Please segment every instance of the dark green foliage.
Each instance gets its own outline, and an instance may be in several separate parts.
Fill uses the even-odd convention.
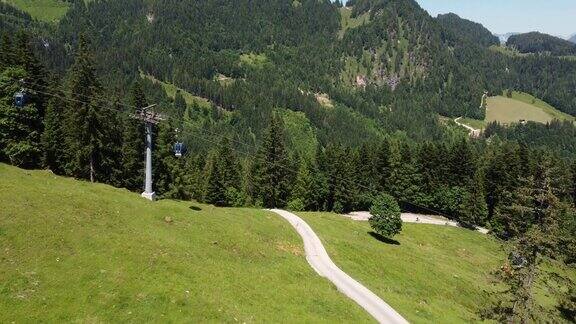
[[[41,118],[37,102],[30,102],[23,107],[18,107],[14,106],[14,94],[20,90],[17,80],[25,77],[26,73],[23,69],[19,68],[8,68],[2,71],[0,75],[0,160],[4,160],[9,162],[14,165],[30,168],[36,167],[40,164],[41,156],[40,141],[41,131]]]
[[[560,38],[537,32],[529,32],[531,33],[520,34],[511,36],[507,41],[507,45],[515,48],[522,53],[549,53],[552,55],[559,56],[576,55],[576,44]]]
[[[542,157],[536,167],[534,176],[526,181],[518,189],[515,194],[517,198],[513,204],[503,209],[504,218],[515,219],[518,226],[509,227],[516,230],[513,250],[507,263],[500,270],[502,281],[507,285],[508,289],[501,293],[501,298],[494,308],[492,317],[496,320],[521,323],[545,321],[547,319],[536,317],[534,297],[534,287],[538,274],[538,266],[544,256],[554,256],[559,247],[559,223],[562,207],[560,200],[554,194],[556,190],[553,186],[553,172],[552,161],[546,157]]]
[[[122,150],[122,172],[123,186],[131,190],[142,189],[144,181],[145,135],[145,123],[126,114],[123,119]],[[133,85],[130,97],[130,107],[125,110],[130,114],[136,114],[136,109],[148,106],[146,97],[139,82],[137,82]]]
[[[565,295],[560,305],[560,309],[566,320],[573,322],[575,322],[576,320],[576,287],[571,287],[567,293]]]
[[[479,45],[484,47],[488,47],[492,45],[500,45],[499,37],[495,36],[487,29],[483,26],[481,24],[464,19],[453,13],[443,14],[438,15],[437,19],[441,26],[446,29],[447,33],[449,33],[450,41],[455,42],[465,42]]]
[[[68,160],[66,168],[69,173],[75,177],[87,179],[91,181],[112,181],[119,156],[118,148],[112,143],[118,143],[118,120],[114,111],[117,107],[109,106],[108,101],[103,96],[103,90],[97,78],[93,59],[86,41],[81,39],[76,56],[76,61],[69,73],[67,82],[68,106],[66,112],[66,141]]]
[[[417,167],[410,148],[407,144],[404,144],[394,148],[391,152],[390,165],[391,171],[386,190],[401,202],[409,202],[419,204],[423,199],[420,184],[422,181],[421,174],[417,172]]]
[[[352,210],[355,204],[357,197],[358,184],[355,178],[355,171],[353,163],[352,150],[339,145],[329,145],[323,153],[321,168],[325,171],[327,179],[327,186],[326,209],[339,213],[346,213]]]
[[[204,196],[204,200],[208,203],[226,206],[232,206],[243,205],[241,194],[240,173],[239,174],[240,167],[232,147],[229,139],[225,138],[221,141],[218,149],[212,153],[207,162],[205,171],[206,187]]]
[[[314,179],[307,161],[301,160],[299,168],[298,173],[293,186],[292,191],[291,199],[288,205],[289,209],[296,211],[309,210],[313,210],[315,203],[315,186]]]
[[[43,150],[42,162],[43,166],[58,174],[63,174],[66,161],[65,131],[63,122],[65,115],[66,102],[60,98],[54,97],[48,103],[44,121],[44,131],[41,137],[42,150]],[[59,96],[64,97],[64,93]]]
[[[460,207],[460,211],[458,219],[460,223],[466,226],[471,227],[478,225],[484,225],[488,216],[488,210],[485,198],[483,183],[483,175],[479,172],[477,172],[472,182],[469,184],[470,188],[465,197]]]
[[[497,136],[502,139],[524,143],[530,147],[534,148],[536,147],[555,151],[565,157],[576,157],[576,126],[572,123],[568,121],[563,122],[555,120],[547,125],[533,122],[529,122],[525,124],[515,124],[505,127],[496,123],[490,123],[486,129],[484,135],[489,138],[493,136]]]
[[[294,175],[291,170],[290,162],[290,158],[286,149],[285,136],[282,122],[279,116],[273,115],[263,140],[256,162],[258,170],[256,176],[257,196],[261,197],[263,203],[265,207],[269,208],[284,207],[288,201],[290,190],[290,180]]]
[[[401,210],[396,200],[392,196],[385,194],[381,194],[376,197],[370,210],[371,216],[369,220],[370,225],[375,232],[387,238],[391,238],[400,233],[402,229]]]

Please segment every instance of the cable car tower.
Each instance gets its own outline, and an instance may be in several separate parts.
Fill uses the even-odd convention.
[[[132,116],[134,118],[144,122],[146,129],[146,147],[145,170],[145,189],[141,196],[147,199],[153,201],[155,200],[155,194],[153,190],[152,181],[152,147],[153,143],[152,138],[153,130],[153,126],[158,124],[160,121],[164,120],[162,116],[156,112],[149,110],[157,105],[154,104],[137,110]]]

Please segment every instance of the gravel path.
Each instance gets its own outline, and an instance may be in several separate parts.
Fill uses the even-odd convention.
[[[450,226],[457,227],[461,227],[457,222],[449,220],[443,217],[437,216],[425,215],[409,213],[402,213],[401,217],[403,222],[410,223],[430,224],[435,225]],[[369,212],[361,211],[363,212],[354,212],[344,216],[348,217],[354,220],[361,221],[367,221],[371,216]],[[478,227],[477,231],[481,233],[486,234],[490,231],[484,228]]]
[[[408,323],[402,316],[380,298],[368,289],[348,275],[335,265],[328,255],[320,240],[309,225],[299,217],[287,211],[275,209],[271,211],[279,215],[288,221],[296,230],[303,239],[304,243],[306,258],[308,262],[319,275],[326,278],[335,284],[339,291],[355,301],[376,319],[379,323]]]
[[[465,128],[469,131],[470,135],[471,136],[476,138],[481,136],[481,131],[480,129],[476,129],[470,126],[460,122],[460,119],[462,119],[462,117],[457,117],[459,118],[454,119],[454,122],[460,126],[464,127]]]

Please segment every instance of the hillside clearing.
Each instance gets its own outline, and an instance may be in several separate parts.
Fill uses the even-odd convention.
[[[555,119],[566,120],[573,118],[556,110],[542,101],[536,101],[536,98],[530,99],[530,96],[522,93],[514,93],[512,98],[501,96],[492,97],[488,98],[488,104],[486,114],[486,121],[491,122],[496,121],[505,124],[516,123],[522,120],[544,123],[550,122]]]
[[[23,11],[31,15],[32,17],[41,21],[50,22],[57,22],[65,15],[69,8],[69,3],[65,1],[59,0],[1,0],[4,2],[8,3],[13,6],[18,8]]]
[[[498,122],[502,124],[506,124],[517,123],[521,121],[532,121],[542,123],[548,123],[555,119],[562,120],[576,121],[575,117],[560,111],[544,101],[526,93],[514,91],[509,99],[506,95],[489,97],[487,101],[486,120],[481,120],[466,118],[460,118],[460,122],[476,129],[483,129],[491,122]]]
[[[195,104],[202,108],[207,109],[211,109],[211,105],[210,101],[204,98],[196,96],[172,84],[161,81],[150,75],[143,72],[139,72],[142,78],[146,78],[152,81],[152,82],[160,84],[166,93],[168,97],[174,99],[178,91],[179,91],[187,104],[190,105]]]
[[[503,249],[495,239],[479,233],[457,228],[420,224],[403,224],[403,233],[395,238],[400,245],[383,243],[370,235],[371,229],[367,223],[355,221],[338,215],[326,213],[297,213],[311,226],[321,239],[329,254],[336,264],[344,271],[373,291],[388,303],[409,321],[415,323],[465,323],[479,320],[478,312],[494,297],[490,293],[499,289],[494,280],[492,272],[500,267],[505,257]],[[566,283],[562,280],[576,280],[575,273],[556,264],[546,264],[542,269],[542,278],[537,287],[537,301],[549,314],[551,321],[560,321],[559,314],[555,307],[557,302],[553,295]]]
[[[362,14],[357,17],[353,18],[351,17],[352,9],[344,7],[340,8],[341,22],[341,28],[338,34],[339,38],[342,38],[348,29],[352,29],[361,26],[370,22],[370,13],[368,12]]]
[[[0,322],[241,322],[281,322],[291,317],[304,322],[371,322],[369,315],[339,292],[326,280],[318,276],[306,263],[301,240],[289,225],[268,212],[250,209],[223,209],[187,202],[165,201],[151,203],[140,198],[138,194],[100,184],[92,184],[55,176],[46,171],[27,171],[0,164],[3,193],[0,197],[0,279]]]

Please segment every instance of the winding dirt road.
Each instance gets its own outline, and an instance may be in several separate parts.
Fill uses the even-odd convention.
[[[368,289],[348,275],[335,265],[328,255],[320,240],[309,225],[299,217],[289,212],[282,210],[274,209],[269,210],[279,215],[288,221],[293,226],[304,241],[305,252],[307,261],[319,275],[326,278],[336,285],[339,291],[355,301],[376,319],[379,323],[408,323],[402,316],[380,298]]]

